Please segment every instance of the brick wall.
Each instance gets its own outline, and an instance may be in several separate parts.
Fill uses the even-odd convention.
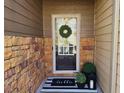
[[[4,85],[5,93],[35,93],[36,89],[40,86],[39,85],[44,77],[44,71],[43,52],[43,40],[42,38],[34,37],[27,37],[9,36],[5,36],[4,41],[5,39],[4,48],[5,46],[4,53]]]
[[[80,41],[80,68],[82,68],[82,66],[84,63],[90,61],[88,62],[93,62],[94,60],[94,49],[95,45],[94,42],[94,38],[81,38]]]
[[[94,58],[94,38],[81,38],[80,41],[80,68],[82,68],[82,65],[86,62],[88,61],[93,62],[94,60],[93,56]],[[44,38],[44,57],[45,67],[44,72],[45,70],[45,76],[51,76],[56,74],[53,74],[53,70],[51,69],[53,69],[53,65],[52,62],[53,64],[52,59],[53,61],[52,56],[52,39],[50,38]],[[64,74],[58,74],[61,75],[66,76],[66,74],[62,75]]]

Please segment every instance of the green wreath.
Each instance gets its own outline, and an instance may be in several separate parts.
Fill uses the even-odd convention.
[[[72,32],[71,28],[67,25],[62,25],[59,30],[60,35],[64,38],[68,38],[72,33]]]

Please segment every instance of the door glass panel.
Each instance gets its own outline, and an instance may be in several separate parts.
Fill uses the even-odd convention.
[[[77,36],[76,38],[77,34],[77,18],[75,17],[64,17],[66,18],[61,17],[57,17],[55,20],[55,41],[56,51],[55,49],[56,53],[56,70],[76,70],[76,58],[77,48],[76,50],[77,46]],[[64,26],[63,30],[62,28],[61,30],[62,26]],[[62,31],[63,34],[62,35],[60,31]],[[67,36],[65,35],[70,34]]]

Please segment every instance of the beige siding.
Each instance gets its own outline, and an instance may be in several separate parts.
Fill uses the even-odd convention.
[[[110,82],[111,84],[110,80],[111,66],[111,60],[112,56],[111,58],[112,52],[112,16],[113,18],[112,13],[113,6],[112,8],[113,3],[112,0],[96,0],[95,5],[95,39],[96,43],[95,48],[96,46],[95,51],[95,63],[97,68],[98,80],[101,87],[104,93],[110,93]]]
[[[89,37],[94,36],[94,0],[43,0],[43,24],[44,36],[46,37],[50,37],[52,36],[51,25],[52,27],[51,22],[51,15],[54,14],[74,14],[78,13],[76,14],[81,14],[81,37]]]
[[[120,29],[118,35],[119,35],[118,38],[118,45],[117,49],[118,47],[117,56],[117,70],[116,77],[117,75],[116,80],[117,78],[116,83],[116,93],[120,93]]]
[[[12,34],[21,35],[19,34],[29,35],[33,35],[42,36],[43,31],[42,22],[43,21],[42,18],[42,0],[5,0],[5,8],[4,6],[5,10],[5,34],[11,33]]]

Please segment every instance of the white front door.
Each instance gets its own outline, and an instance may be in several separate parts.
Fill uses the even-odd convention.
[[[53,34],[53,72],[56,73],[63,73],[78,72],[79,70],[79,50],[80,34],[79,36],[80,30],[80,17],[81,16],[77,15],[71,14],[73,15],[52,15],[52,26],[53,30],[52,28]]]

